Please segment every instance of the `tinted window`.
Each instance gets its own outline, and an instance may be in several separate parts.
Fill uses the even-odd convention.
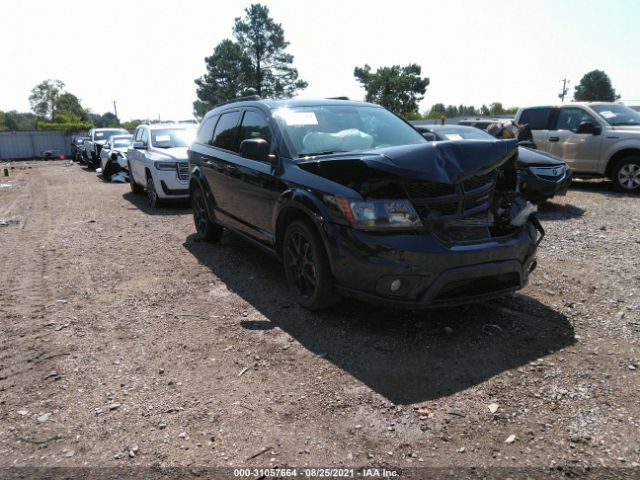
[[[197,143],[207,144],[211,142],[213,136],[213,132],[216,122],[219,117],[216,115],[208,118],[204,120],[199,129],[196,138]]]
[[[146,146],[148,143],[148,132],[147,128],[142,128],[141,142],[142,141]]]
[[[143,128],[139,127],[136,132],[135,135],[135,141],[141,141],[142,136],[142,132]]]
[[[222,114],[216,126],[213,138],[213,146],[227,150],[236,151],[237,127],[239,116],[239,112],[237,111]]]
[[[246,139],[260,138],[265,140],[271,145],[272,135],[267,120],[263,114],[253,111],[247,111],[244,115],[240,130],[240,138],[239,143]]]
[[[542,108],[537,108],[525,109],[522,113],[519,119],[519,124],[528,124],[532,130],[542,130],[547,129],[547,124],[550,113],[552,109],[549,107]]]
[[[561,108],[558,114],[556,130],[568,130],[577,133],[579,124],[583,122],[595,122],[592,116],[587,113],[586,111],[579,108]]]

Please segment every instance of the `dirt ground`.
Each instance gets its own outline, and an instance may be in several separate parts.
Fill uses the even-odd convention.
[[[121,466],[210,467],[504,467],[555,469],[604,468],[620,474],[639,475],[640,459],[640,196],[615,194],[607,181],[576,182],[568,195],[546,204],[539,215],[547,232],[530,285],[519,293],[500,300],[463,307],[416,312],[395,311],[348,300],[323,313],[309,313],[291,301],[279,263],[227,232],[218,246],[197,242],[188,204],[152,211],[123,184],[110,184],[78,164],[60,162],[15,162],[10,177],[0,177],[0,217],[16,216],[15,222],[0,227],[0,467],[116,467]]]

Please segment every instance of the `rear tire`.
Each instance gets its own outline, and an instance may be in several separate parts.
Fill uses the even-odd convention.
[[[311,310],[320,310],[339,302],[340,296],[335,290],[332,276],[327,255],[320,237],[314,226],[305,221],[295,220],[286,229],[283,240],[283,261],[286,279],[291,291],[297,302],[305,308]]]
[[[194,222],[196,229],[197,235],[200,239],[211,243],[215,243],[219,242],[223,233],[223,228],[219,225],[212,221],[209,217],[205,198],[201,188],[199,186],[194,188],[191,194],[191,204],[193,212]]]
[[[640,192],[640,156],[629,156],[618,161],[613,168],[611,177],[614,183],[616,190],[627,193],[635,193]]]
[[[144,192],[144,188],[137,183],[135,181],[133,177],[132,171],[130,163],[128,163],[129,172],[129,181],[131,192],[134,194],[141,194]]]

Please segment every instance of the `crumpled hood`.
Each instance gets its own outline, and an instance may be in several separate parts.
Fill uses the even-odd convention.
[[[439,142],[383,148],[354,155],[353,153],[320,158],[316,158],[315,161],[334,161],[341,158],[348,159],[359,159],[370,167],[398,176],[420,180],[451,184],[459,182],[469,177],[492,170],[508,160],[516,153],[517,145],[517,140],[498,140],[494,142],[465,140]]]
[[[518,150],[519,154],[518,159],[518,164],[522,164],[524,167],[536,165],[545,165],[552,166],[563,165],[566,163],[556,156],[544,151],[530,149],[523,147],[519,147]]]
[[[188,160],[188,147],[172,147],[174,148],[162,149],[160,148],[154,149],[154,153],[159,156],[167,157],[167,160],[174,160],[178,161],[183,160]]]

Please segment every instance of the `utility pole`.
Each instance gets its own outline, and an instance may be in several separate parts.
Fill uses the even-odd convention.
[[[114,113],[116,117],[117,119],[118,117],[117,109],[116,105],[117,103],[114,99],[113,101]]]
[[[568,85],[570,82],[571,81],[566,79],[566,78],[561,80],[563,83],[562,91],[558,96],[561,100],[561,102],[564,102],[564,99],[568,92]]]

